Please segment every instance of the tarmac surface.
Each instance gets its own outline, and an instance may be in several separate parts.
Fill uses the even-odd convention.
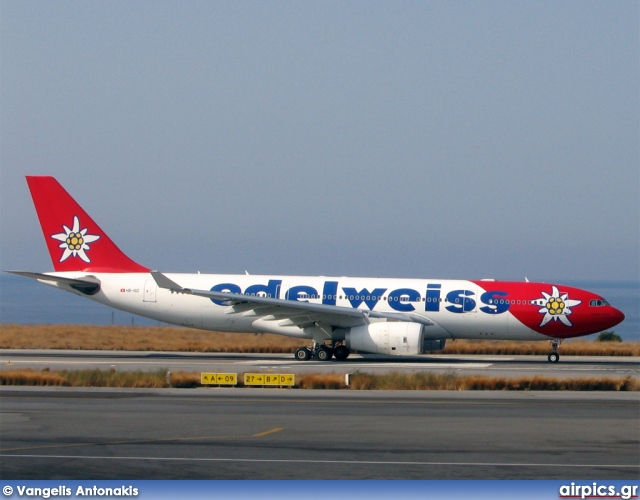
[[[520,356],[500,355],[427,355],[401,358],[387,356],[365,355],[352,355],[345,361],[332,360],[328,362],[314,361],[297,362],[291,354],[244,354],[220,353],[105,351],[51,350],[5,350],[0,350],[0,370],[28,368],[58,370],[99,369],[125,371],[172,371],[230,373],[240,373],[260,371],[278,373],[353,373],[357,371],[369,373],[386,373],[392,371],[408,372],[425,371],[466,375],[484,375],[498,377],[517,377],[541,375],[572,378],[587,377],[631,377],[640,378],[640,357],[623,357],[561,356],[560,363],[549,363],[545,355]]]
[[[637,479],[640,473],[640,397],[638,393],[399,391],[314,391],[275,389],[124,389],[1,387],[0,392],[0,475],[2,479],[527,479]]]

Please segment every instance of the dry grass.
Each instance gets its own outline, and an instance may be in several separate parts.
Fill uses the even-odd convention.
[[[350,378],[350,387],[345,386],[345,377],[341,374],[306,374],[296,376],[296,388],[311,389],[393,390],[470,390],[561,391],[565,390],[578,391],[640,391],[640,381],[631,377],[621,378],[591,378],[563,379],[541,376],[516,378],[477,376],[463,376],[452,373],[440,374],[426,372],[408,373],[391,372],[383,375],[360,373],[353,374]],[[0,371],[0,385],[60,386],[75,387],[112,387],[157,388],[167,387],[166,370],[158,370],[154,372],[123,372],[92,370],[62,371],[52,372],[48,370],[38,371],[28,369]],[[177,372],[171,374],[171,387],[186,388],[200,387],[200,373]],[[243,386],[243,377],[240,373],[238,386]]]
[[[460,390],[459,386],[461,377],[452,373],[439,374],[427,372],[408,373],[393,372],[383,375],[378,375],[363,373],[357,373],[350,376],[350,388],[357,390]]]
[[[357,390],[510,390],[521,391],[540,390],[544,391],[555,390],[588,391],[640,391],[640,381],[631,377],[621,378],[589,378],[563,379],[541,376],[515,378],[478,376],[474,375],[462,376],[453,373],[439,374],[424,372],[409,374],[394,372],[385,375],[355,374],[350,378],[350,388]]]
[[[570,391],[640,391],[640,381],[631,377],[619,378],[608,377],[600,378],[594,377],[590,378],[562,379],[545,376],[535,376],[531,378],[493,378],[485,376],[467,376],[462,382],[460,390],[516,390],[533,391],[542,390],[547,391],[551,390]]]
[[[292,353],[305,341],[271,334],[237,334],[206,331],[186,328],[168,327],[97,326],[93,325],[30,325],[0,324],[0,348],[25,349],[62,349],[95,350],[167,351],[216,352],[273,353]]]
[[[201,386],[201,377],[200,373],[177,372],[171,374],[171,387],[176,388],[193,388]]]
[[[346,388],[345,381],[345,374],[302,374],[300,375],[296,375],[296,387],[303,389],[342,389]]]
[[[549,343],[544,341],[518,341],[464,340],[447,341],[443,354],[496,354],[519,355],[546,355],[549,351]],[[574,339],[563,342],[560,349],[561,355],[602,356],[640,356],[640,342],[604,342]]]
[[[68,382],[64,375],[59,372],[55,372],[43,371],[41,372],[29,369],[22,370],[9,370],[0,372],[0,385],[10,385],[14,386],[18,385],[33,386],[69,386]]]
[[[304,340],[269,334],[234,334],[173,327],[151,327],[72,325],[30,325],[0,324],[0,348],[25,349],[129,350],[134,351],[180,351],[203,352],[270,353],[293,353],[297,347],[306,344]],[[444,354],[546,354],[550,351],[548,342],[530,342],[475,340],[457,340],[448,342]],[[580,340],[570,340],[562,344],[561,355],[591,355],[640,356],[640,342],[599,342]]]
[[[0,385],[62,386],[71,387],[100,387],[131,388],[158,388],[167,387],[166,370],[162,369],[151,372],[136,371],[130,372],[118,372],[114,370],[73,370],[51,371],[47,369],[40,371],[29,369],[13,370],[0,371]],[[171,374],[171,387],[195,387],[200,385],[200,375],[183,372],[177,372]]]

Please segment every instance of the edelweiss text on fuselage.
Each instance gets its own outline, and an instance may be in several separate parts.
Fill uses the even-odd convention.
[[[458,289],[450,291],[442,298],[442,285],[437,283],[428,284],[423,295],[417,290],[409,288],[401,288],[390,290],[386,288],[376,288],[372,290],[365,288],[341,287],[337,281],[324,281],[321,294],[316,287],[305,285],[293,286],[284,291],[284,298],[281,290],[282,280],[269,280],[267,284],[255,284],[248,286],[243,292],[242,287],[234,283],[221,283],[211,287],[210,291],[242,294],[252,296],[261,296],[277,298],[294,301],[307,302],[314,299],[320,299],[323,305],[336,305],[338,300],[346,300],[350,303],[352,308],[359,308],[363,303],[372,311],[380,301],[387,302],[390,308],[399,312],[409,312],[416,311],[416,303],[424,303],[424,311],[435,312],[440,311],[442,303],[446,304],[443,308],[453,313],[462,313],[471,311],[476,308],[476,293],[471,290]],[[485,305],[478,309],[487,314],[499,314],[508,311],[510,305],[507,299],[508,293],[500,290],[493,290],[482,293],[479,298],[480,302]],[[210,299],[217,305],[225,305],[225,300]]]

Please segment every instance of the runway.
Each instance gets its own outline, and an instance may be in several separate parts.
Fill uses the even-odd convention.
[[[294,360],[292,354],[238,354],[216,353],[107,351],[49,350],[0,350],[0,370],[27,368],[59,370],[96,369],[114,369],[122,371],[154,371],[158,370],[195,372],[240,373],[256,371],[279,373],[352,373],[357,371],[371,373],[430,371],[438,373],[454,372],[463,375],[484,375],[498,377],[516,377],[542,375],[557,377],[640,377],[640,357],[610,357],[562,356],[559,363],[548,363],[546,356],[474,355],[430,355],[402,358],[371,355],[353,355],[344,361],[333,360],[329,362],[311,361],[302,362]]]
[[[409,391],[313,391],[266,389],[193,389],[135,390],[3,387],[0,391],[2,431],[0,465],[2,479],[456,479],[593,479],[636,479],[640,471],[640,407],[637,393],[540,393]]]

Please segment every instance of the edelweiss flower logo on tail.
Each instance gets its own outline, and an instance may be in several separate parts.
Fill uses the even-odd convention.
[[[535,304],[543,306],[538,312],[544,314],[540,327],[544,326],[551,321],[560,321],[567,326],[573,326],[571,322],[567,316],[573,312],[569,308],[579,305],[582,301],[578,300],[569,299],[567,292],[561,295],[557,287],[552,285],[552,294],[550,295],[544,292],[541,292],[544,297],[535,301]]]
[[[87,228],[80,230],[80,224],[78,216],[74,216],[73,227],[71,230],[63,224],[64,233],[51,235],[52,238],[62,242],[58,247],[64,249],[60,262],[64,261],[71,256],[75,257],[78,256],[84,261],[89,264],[90,260],[85,251],[90,249],[89,243],[95,242],[100,236],[86,234]]]

